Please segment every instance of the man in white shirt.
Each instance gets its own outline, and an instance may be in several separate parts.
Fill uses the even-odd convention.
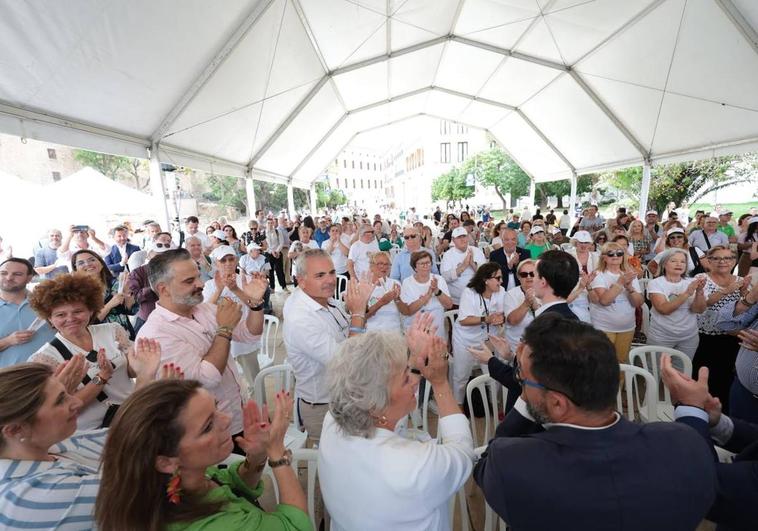
[[[370,266],[370,255],[379,251],[378,243],[371,225],[363,224],[359,229],[360,239],[352,244],[349,251],[348,256],[347,268],[351,278],[361,279],[361,275],[368,273]]]
[[[195,216],[189,216],[186,218],[185,225],[186,231],[184,237],[183,244],[190,237],[197,237],[201,243],[204,251],[210,251],[210,241],[207,235],[200,231],[199,230],[199,219]]]
[[[689,245],[697,248],[706,253],[712,247],[719,245],[729,247],[729,239],[727,235],[722,232],[718,231],[718,218],[710,216],[705,219],[703,230],[693,230],[688,239]]]
[[[72,255],[79,250],[90,249],[96,252],[101,256],[105,256],[109,250],[106,244],[97,238],[95,230],[87,226],[76,226],[72,225],[62,244],[57,250],[58,259],[56,263],[57,266],[66,266],[70,271],[71,267],[70,261]],[[90,245],[91,240],[94,245]],[[85,230],[77,230],[79,229],[87,229]]]
[[[453,246],[444,253],[440,266],[440,273],[447,282],[450,291],[450,295],[455,305],[459,304],[461,294],[480,265],[486,262],[483,252],[478,247],[470,246],[468,231],[461,226],[452,231]]]
[[[333,263],[326,251],[319,249],[309,249],[301,253],[294,266],[298,281],[298,287],[285,303],[283,310],[283,335],[289,362],[294,369],[300,417],[311,440],[315,443],[319,441],[324,417],[328,410],[329,394],[326,382],[326,366],[338,349],[341,342],[351,335],[365,332],[365,310],[374,287],[371,283],[358,283],[355,278],[351,279],[345,298],[347,313],[332,299],[336,285],[336,274]]]

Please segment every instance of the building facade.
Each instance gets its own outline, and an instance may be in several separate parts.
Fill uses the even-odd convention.
[[[82,169],[82,165],[75,160],[72,148],[65,146],[29,139],[23,139],[17,136],[0,134],[0,169],[27,181],[43,185],[50,184],[68,176]]]
[[[329,188],[341,190],[348,199],[348,206],[352,207],[372,209],[387,204],[385,181],[385,171],[383,157],[380,152],[367,149],[349,148],[341,152],[326,170],[325,182]]]

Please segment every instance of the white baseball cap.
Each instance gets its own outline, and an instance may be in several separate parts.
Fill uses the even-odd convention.
[[[684,234],[685,232],[683,228],[677,227],[676,227],[669,229],[666,234],[668,236],[667,237],[673,234],[679,233],[680,234]]]
[[[224,240],[225,241],[227,237],[225,233],[221,230],[216,230],[210,235],[220,240]]]
[[[256,243],[254,242],[249,243],[246,247],[248,251],[252,249],[257,249],[259,250],[263,248]]]
[[[581,230],[576,232],[572,238],[578,242],[583,243],[593,243],[592,237],[588,231]]]
[[[236,252],[233,247],[226,245],[222,245],[214,249],[211,253],[211,257],[215,260],[221,260],[226,256],[231,255],[236,256]]]
[[[534,226],[530,231],[530,235],[533,235],[539,233],[543,233],[545,232],[542,226],[538,225],[536,226]]]
[[[657,216],[658,214],[656,210],[649,210],[646,212],[646,216],[649,215],[655,215]]]
[[[456,227],[452,232],[452,238],[456,238],[462,236],[468,236],[468,233],[466,229],[462,227]]]

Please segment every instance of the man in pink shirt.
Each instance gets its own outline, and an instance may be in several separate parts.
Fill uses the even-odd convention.
[[[235,436],[243,432],[242,403],[239,381],[239,374],[229,351],[231,339],[248,344],[258,342],[263,326],[263,295],[268,285],[266,278],[255,278],[244,286],[240,298],[250,309],[246,319],[242,320],[242,307],[226,298],[219,299],[218,304],[203,303],[203,284],[197,266],[185,249],[175,249],[159,254],[149,262],[149,279],[151,287],[158,295],[159,299],[154,310],[140,330],[138,336],[156,339],[161,344],[161,363],[174,363],[182,368],[186,378],[200,381],[219,401],[219,410],[231,416],[231,431]]]

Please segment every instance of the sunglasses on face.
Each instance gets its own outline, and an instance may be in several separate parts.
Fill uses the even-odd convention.
[[[625,251],[611,251],[606,253],[605,253],[607,257],[623,257],[625,253],[623,252]]]
[[[153,245],[158,248],[170,248],[170,246],[171,244],[157,242]]]
[[[518,276],[521,278],[525,278],[529,277],[533,278],[536,276],[535,275],[534,271],[522,271],[518,273]]]
[[[410,234],[412,235],[405,235],[404,238],[407,239],[415,239],[419,236],[415,234]]]

